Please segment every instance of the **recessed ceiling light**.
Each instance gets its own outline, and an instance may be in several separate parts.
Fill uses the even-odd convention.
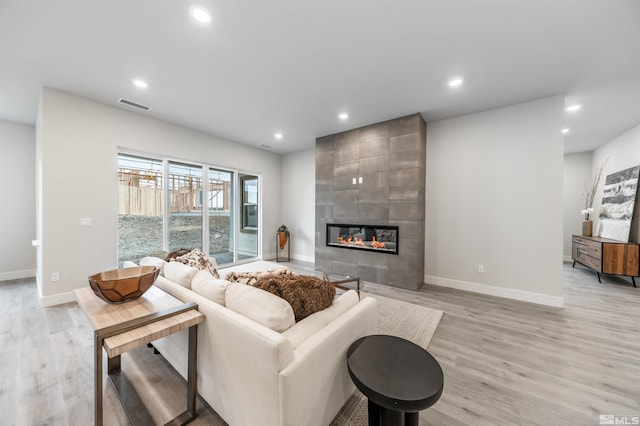
[[[279,140],[283,138],[283,134],[281,133],[276,133],[275,132],[274,137]]]
[[[204,23],[209,23],[211,20],[211,14],[209,10],[203,6],[199,5],[192,5],[189,9],[191,16],[199,22]]]
[[[569,133],[570,129],[568,128],[564,128],[563,130],[562,128],[562,133],[565,134]]]
[[[340,113],[339,116],[338,116],[340,120],[345,120],[349,118],[349,115],[346,113]]]
[[[576,104],[566,107],[566,111],[570,112],[574,112],[579,110],[580,108],[581,110],[581,105],[577,104]]]
[[[139,88],[144,89],[148,88],[148,83],[143,80],[139,79],[136,79],[132,80],[132,82],[135,86]]]
[[[461,85],[464,81],[465,80],[461,77],[457,77],[448,81],[448,85],[451,87],[457,87]]]

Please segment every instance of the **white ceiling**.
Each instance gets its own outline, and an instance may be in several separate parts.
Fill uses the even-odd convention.
[[[122,97],[153,107],[146,115],[189,127],[252,146],[271,145],[274,152],[285,153],[313,147],[316,137],[421,111],[427,122],[554,95],[565,95],[567,104],[580,102],[582,109],[574,114],[566,113],[566,126],[572,130],[565,138],[565,152],[589,151],[640,123],[640,0],[395,0],[200,0],[214,15],[209,25],[197,24],[188,14],[189,2],[160,0],[0,0],[0,119],[29,123],[35,123],[40,87],[47,86],[122,108],[116,101]],[[453,75],[464,75],[465,85],[454,90],[445,83]],[[132,78],[144,78],[150,85],[145,91],[132,86]],[[343,123],[336,116],[345,110],[351,117]],[[281,141],[273,139],[276,132],[284,133]]]

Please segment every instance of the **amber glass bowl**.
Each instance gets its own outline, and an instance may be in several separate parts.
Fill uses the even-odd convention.
[[[148,290],[158,277],[159,273],[159,269],[154,266],[140,266],[118,269],[98,273],[89,277],[89,283],[95,294],[103,300],[109,303],[121,303],[138,298]]]

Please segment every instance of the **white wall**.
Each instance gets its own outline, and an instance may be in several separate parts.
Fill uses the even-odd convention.
[[[562,135],[564,98],[557,96],[452,119],[429,123],[427,129],[426,226],[425,282],[554,306],[563,306],[562,289],[563,203],[563,140]],[[484,265],[485,273],[478,273],[478,265]]]
[[[599,235],[600,228],[598,225],[598,213],[600,209],[603,193],[603,189],[605,181],[607,175],[633,167],[640,165],[640,125],[635,127],[608,142],[593,152],[592,173],[595,174],[596,169],[608,158],[594,201],[594,235]],[[635,242],[640,242],[640,201],[636,200],[636,206],[629,240]]]
[[[563,225],[564,234],[563,249],[563,256],[565,261],[571,261],[571,255],[572,235],[576,234],[580,235],[582,231],[582,224],[583,216],[579,212],[585,208],[585,200],[583,195],[585,190],[585,184],[590,185],[593,180],[592,171],[592,152],[583,153],[567,154],[564,157],[564,177],[563,181],[564,195],[564,212],[563,216],[564,220]],[[598,216],[591,214],[591,218]]]
[[[282,198],[283,202],[282,221],[288,227],[291,234],[291,254],[292,258],[303,261],[314,262],[315,256],[315,149],[311,149],[282,156]]]
[[[0,120],[0,221],[2,228],[0,239],[0,281],[34,276],[36,268],[36,249],[31,245],[31,241],[36,238],[35,191],[35,130],[34,126]]]
[[[73,300],[72,290],[87,285],[87,277],[91,274],[117,267],[117,182],[116,165],[117,149],[122,148],[161,155],[188,161],[200,161],[259,174],[262,178],[263,207],[262,212],[262,226],[265,231],[261,247],[265,257],[274,251],[275,231],[281,219],[280,194],[280,157],[272,153],[231,142],[210,135],[74,96],[51,89],[42,90],[37,136],[39,146],[37,154],[41,175],[37,183],[41,192],[38,237],[41,241],[41,264],[38,268],[43,306]],[[80,228],[79,219],[84,217],[93,219],[93,226]],[[50,282],[52,272],[60,272],[60,282]]]

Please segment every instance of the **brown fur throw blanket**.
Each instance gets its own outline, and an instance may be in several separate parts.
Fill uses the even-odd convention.
[[[330,282],[322,279],[311,276],[286,274],[273,275],[269,274],[258,279],[253,286],[274,294],[286,300],[292,307],[297,322],[318,311],[328,308],[333,302],[336,292],[334,285]]]

